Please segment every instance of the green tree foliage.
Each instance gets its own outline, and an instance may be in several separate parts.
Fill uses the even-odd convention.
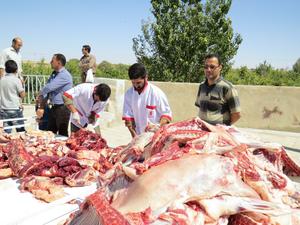
[[[74,76],[79,76],[81,75],[81,71],[79,65],[79,60],[77,59],[70,59],[66,64],[66,66],[65,66],[68,71]]]
[[[300,57],[293,66],[293,71],[297,73],[300,73]]]
[[[23,62],[22,65],[23,73],[29,75],[41,75],[39,74],[49,75],[53,72],[52,71],[50,64],[45,62],[45,59],[41,59],[40,61],[36,63],[37,62],[26,61],[28,62]]]
[[[230,20],[227,15],[231,5],[231,0],[209,0],[205,1],[197,0],[151,0],[152,6],[153,22],[143,22],[142,27],[142,34],[133,39],[133,49],[139,62],[142,62],[148,69],[150,78],[154,80],[185,82],[200,82],[203,78],[204,72],[202,68],[204,56],[209,53],[216,53],[220,55],[223,63],[224,72],[227,72],[230,67],[230,61],[236,53],[242,40],[240,34],[234,34]]]
[[[263,63],[259,64],[259,66],[255,69],[256,73],[262,76],[265,76],[271,72],[272,68],[271,64],[268,64],[266,61],[266,59]]]
[[[226,74],[226,78],[234,84],[245,85],[259,85],[282,86],[300,86],[300,73],[297,73],[291,70],[273,69],[271,65],[264,62],[254,69],[249,69],[245,66],[238,69],[230,69],[228,73]]]
[[[96,76],[113,78],[124,79],[128,79],[128,71],[129,65],[123,64],[113,64],[106,61],[102,61],[97,67]]]
[[[232,82],[233,84],[246,85],[262,85],[285,86],[300,86],[300,72],[296,72],[293,67],[293,70],[275,69],[269,64],[265,61],[255,68],[251,70],[245,66],[235,69],[231,68],[225,75],[225,78]],[[128,79],[128,71],[129,65],[123,64],[113,64],[106,61],[102,61],[97,67],[96,76],[101,77],[113,78],[118,79]],[[50,64],[45,62],[45,60],[40,60],[42,61],[36,63],[28,61],[23,63],[23,70],[24,74],[29,75],[45,75],[49,76],[52,72]],[[79,73],[76,65],[78,65],[74,59],[70,62],[72,63],[68,62],[69,69],[71,70],[73,77],[74,84],[80,83],[80,76],[75,73]]]

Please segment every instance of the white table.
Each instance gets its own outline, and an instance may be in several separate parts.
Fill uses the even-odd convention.
[[[97,188],[95,183],[89,186],[83,187],[64,188],[66,195],[64,198],[58,200],[51,203],[46,203],[35,198],[31,193],[27,192],[22,192],[18,189],[19,185],[19,179],[13,178],[15,179],[9,178],[8,179],[0,180],[0,197],[1,201],[0,208],[1,215],[0,220],[0,225],[56,225],[68,217],[70,213],[75,211],[79,208],[79,204],[67,204],[68,200],[75,199],[79,201],[77,202],[82,202],[85,197],[95,192]]]

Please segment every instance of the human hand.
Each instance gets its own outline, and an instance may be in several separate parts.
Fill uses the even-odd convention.
[[[72,113],[72,118],[76,123],[80,125],[80,116],[78,112],[77,111]]]
[[[38,119],[42,118],[44,114],[44,109],[39,109],[36,111],[36,115]]]
[[[95,125],[96,119],[96,118],[95,114],[91,114],[88,118],[89,123],[93,125]]]

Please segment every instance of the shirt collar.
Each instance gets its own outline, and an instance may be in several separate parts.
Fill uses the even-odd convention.
[[[63,72],[61,71],[65,70],[65,67],[62,67],[62,68],[58,70],[58,73]]]
[[[18,52],[12,47],[10,47],[10,50],[18,54],[20,52]]]
[[[17,78],[17,74],[13,73],[6,73],[5,76],[16,76]]]
[[[57,71],[53,71],[52,75],[53,74],[55,76],[59,73],[63,71],[64,69],[65,71],[65,67],[63,67]]]
[[[208,82],[207,77],[205,80],[205,84],[209,86],[215,85],[216,84],[222,80],[224,78],[221,76],[216,80],[215,80],[213,84],[209,85]]]

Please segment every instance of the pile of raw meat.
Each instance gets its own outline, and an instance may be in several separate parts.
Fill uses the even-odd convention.
[[[59,199],[65,195],[63,185],[74,187],[89,185],[96,181],[99,171],[104,171],[113,166],[99,153],[103,149],[108,148],[105,140],[100,137],[99,135],[86,130],[81,130],[65,141],[56,140],[51,132],[34,132],[19,136],[7,136],[11,139],[8,143],[0,145],[0,179],[4,179],[10,177],[16,177],[21,179],[20,189],[32,192],[36,198],[49,202]]]
[[[287,176],[293,175],[300,176],[300,169],[289,157],[285,151],[280,145],[263,143],[246,139],[235,128],[222,126],[212,126],[199,119],[199,118],[167,125],[154,132],[147,132],[134,139],[128,146],[116,148],[109,152],[106,158],[114,167],[99,175],[99,180],[101,187],[98,191],[87,198],[79,211],[73,214],[65,224],[76,225],[82,224],[97,225],[199,225],[205,224],[210,225],[255,225],[260,224],[293,225],[300,224],[300,187]]]
[[[200,225],[259,225],[293,225],[300,224],[300,186],[291,180],[288,176],[300,176],[300,168],[288,155],[282,146],[270,143],[264,143],[245,138],[239,131],[232,127],[210,125],[196,117],[191,120],[170,124],[158,129],[149,128],[147,132],[135,138],[126,146],[121,146],[114,148],[108,147],[106,141],[98,135],[82,129],[65,141],[59,141],[48,135],[27,135],[11,141],[0,149],[0,178],[15,176],[21,178],[21,189],[30,191],[38,198],[48,201],[52,201],[63,196],[63,185],[74,186],[83,186],[97,181],[100,188],[82,203],[79,211],[71,215],[65,224],[74,225]]]

